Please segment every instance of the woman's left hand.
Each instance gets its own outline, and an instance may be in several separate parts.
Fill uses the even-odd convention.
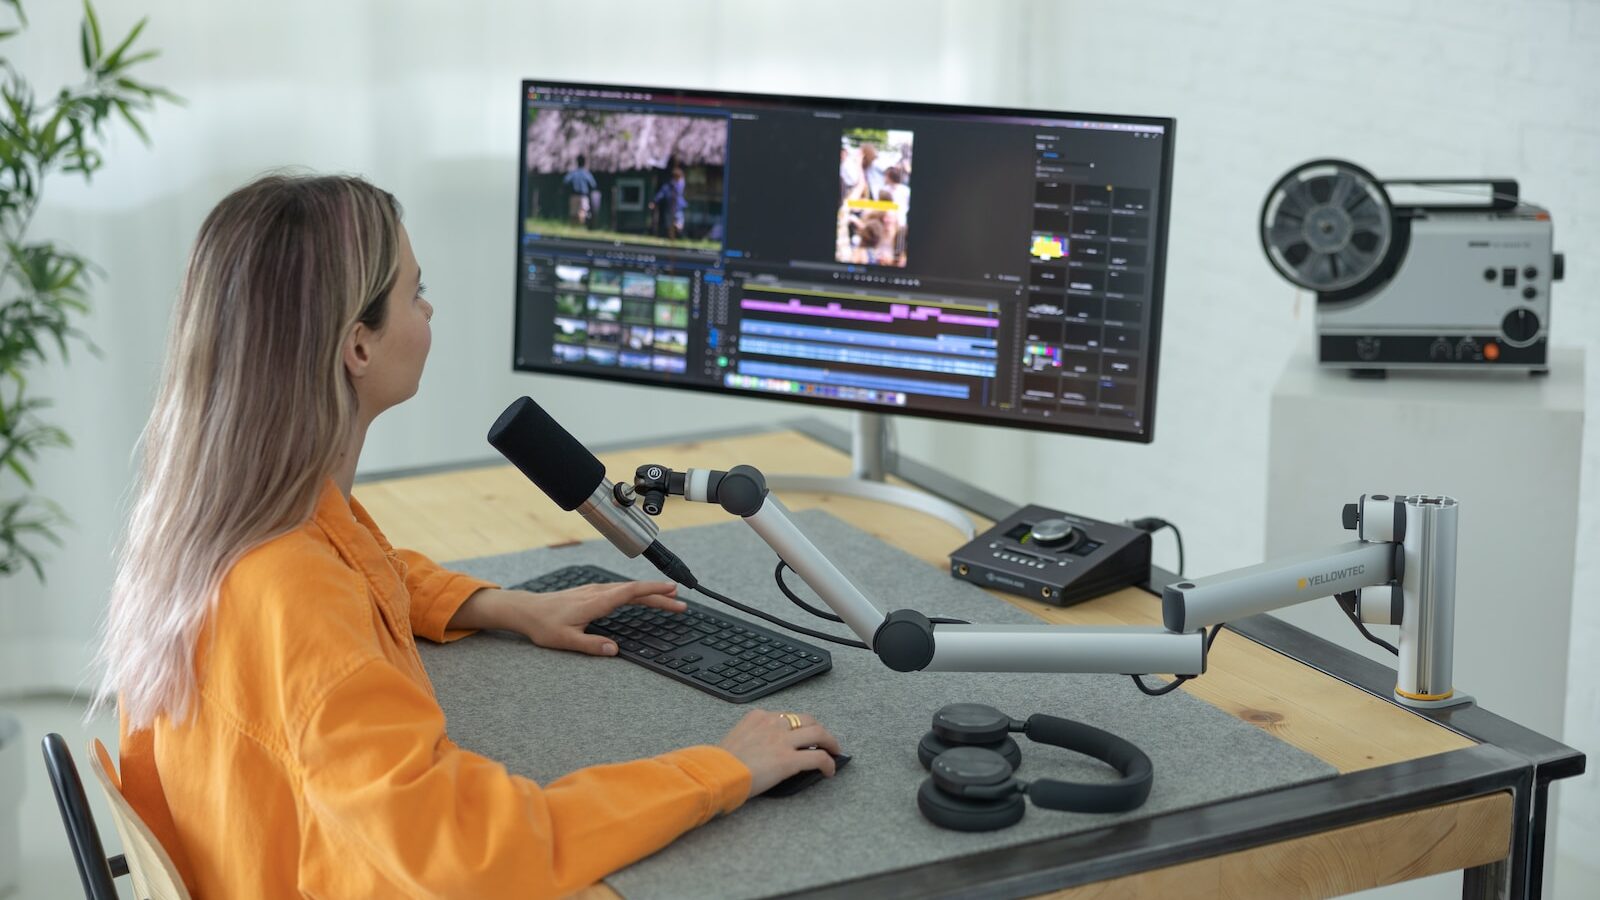
[[[618,653],[615,641],[609,637],[586,633],[584,629],[592,621],[602,618],[621,606],[631,604],[653,607],[671,612],[681,612],[688,607],[675,597],[677,586],[669,582],[626,582],[585,585],[563,591],[542,594],[523,591],[484,589],[472,595],[451,620],[450,628],[498,628],[522,633],[540,647],[577,651],[593,655],[610,656]]]

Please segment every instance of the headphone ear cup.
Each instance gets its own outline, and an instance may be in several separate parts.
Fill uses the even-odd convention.
[[[917,752],[919,761],[925,770],[931,768],[932,760],[941,753],[960,745],[949,744],[940,738],[933,731],[929,731],[920,739]],[[1011,766],[1014,772],[1020,767],[1021,757],[1020,747],[1015,740],[1008,736],[997,744],[991,745],[975,745],[1000,753]]]
[[[1026,799],[1021,793],[1013,794],[1000,800],[978,800],[951,795],[940,789],[930,776],[923,781],[918,790],[917,801],[919,810],[928,821],[941,828],[967,832],[979,832],[996,830],[1010,826],[1021,820],[1026,810]]]

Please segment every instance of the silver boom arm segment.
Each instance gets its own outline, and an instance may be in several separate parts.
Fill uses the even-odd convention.
[[[922,613],[904,609],[885,614],[827,559],[795,525],[781,502],[767,491],[760,471],[743,465],[726,472],[691,469],[680,474],[659,466],[642,466],[633,493],[645,497],[645,511],[659,513],[665,494],[678,494],[694,501],[715,503],[743,519],[888,667],[901,671],[967,671],[1197,675],[1205,670],[1206,646],[1203,633],[1176,633],[1158,628],[1083,628],[1053,625],[987,625],[932,623]]]
[[[1303,554],[1168,586],[1163,595],[1163,620],[1168,630],[1187,631],[1332,595],[1340,598],[1362,623],[1399,625],[1396,701],[1418,707],[1448,706],[1471,699],[1453,690],[1453,643],[1458,503],[1450,497],[1365,495],[1345,508],[1344,527],[1357,531],[1359,540],[1317,552]]]

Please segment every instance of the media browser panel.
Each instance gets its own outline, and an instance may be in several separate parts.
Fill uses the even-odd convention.
[[[1173,122],[1156,119],[536,82],[522,85],[515,366],[521,369],[1149,441],[1153,417]]]

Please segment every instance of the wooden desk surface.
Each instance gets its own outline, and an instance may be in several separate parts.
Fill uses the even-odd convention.
[[[1510,795],[1494,794],[1075,889],[1051,896],[1120,896],[1132,891],[1187,896],[1236,896],[1240,874],[1270,879],[1275,896],[1325,896],[1503,859],[1511,839]],[[1314,755],[1346,773],[1474,746],[1471,740],[1232,632],[1223,632],[1212,649],[1207,673],[1182,689]],[[396,546],[410,547],[441,561],[517,551],[596,537],[586,521],[551,504],[509,464],[361,483],[354,492]],[[769,473],[843,475],[850,460],[834,449],[797,432],[770,432],[600,454],[610,473],[619,475],[649,461],[720,469],[747,462]],[[947,553],[963,540],[952,527],[922,514],[867,501],[826,495],[785,493],[783,500],[792,510],[819,507],[942,569],[948,565]],[[994,596],[1057,624],[1160,626],[1160,601],[1140,589],[1127,589],[1065,610],[996,592]],[[661,521],[664,530],[726,521],[726,513],[704,504],[677,503]],[[616,896],[602,885],[592,889],[594,897]]]

